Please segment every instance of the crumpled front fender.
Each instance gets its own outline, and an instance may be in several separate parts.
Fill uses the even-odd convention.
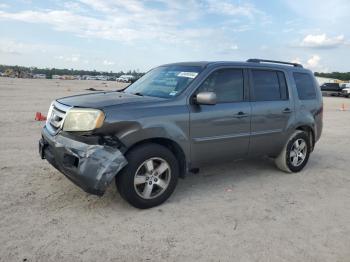
[[[42,133],[45,147],[43,156],[55,167],[76,184],[84,190],[92,194],[102,195],[115,176],[127,163],[127,161],[123,154],[117,148],[105,145],[93,145],[74,140],[59,134],[55,136],[51,136],[44,128]]]

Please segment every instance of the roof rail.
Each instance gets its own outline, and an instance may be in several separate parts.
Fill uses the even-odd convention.
[[[303,66],[301,64],[297,63],[286,62],[280,61],[271,60],[259,59],[248,59],[247,62],[260,63],[267,63],[282,64],[291,65],[295,67],[299,67],[303,68]]]

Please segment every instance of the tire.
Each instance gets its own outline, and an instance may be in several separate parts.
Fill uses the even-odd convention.
[[[121,196],[134,207],[142,209],[150,208],[161,204],[168,199],[176,187],[179,174],[179,165],[177,160],[173,153],[166,147],[156,144],[150,144],[152,143],[138,146],[126,154],[128,164],[116,177],[116,186]]]
[[[303,131],[297,130],[293,134],[288,141],[279,155],[275,160],[275,164],[279,169],[288,173],[293,173],[301,171],[307,163],[311,152],[311,148],[310,139],[307,133]],[[299,149],[302,148],[301,142],[305,143],[304,151]],[[301,148],[296,148],[298,144],[301,144]],[[297,161],[293,160],[297,159]],[[299,157],[302,156],[304,157]]]

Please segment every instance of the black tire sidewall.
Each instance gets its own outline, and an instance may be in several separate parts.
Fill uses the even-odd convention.
[[[306,132],[299,132],[301,133],[297,133],[292,139],[290,139],[287,145],[286,152],[286,163],[291,172],[298,172],[302,170],[304,168],[308,161],[310,155],[311,149],[310,140]],[[291,163],[290,158],[290,152],[292,147],[294,143],[297,139],[303,139],[306,144],[307,148],[307,151],[306,156],[302,164],[298,166],[295,166]]]
[[[179,165],[177,160],[173,153],[167,148],[163,146],[155,144],[144,144],[133,149],[125,155],[128,161],[127,166],[117,175],[116,180],[117,188],[121,196],[133,206],[141,209],[153,207],[159,205],[169,198],[173,192],[177,184],[179,173]],[[144,199],[139,196],[136,191],[134,187],[134,177],[139,166],[146,160],[153,157],[159,157],[164,159],[169,164],[171,171],[171,175],[169,184],[165,191],[159,196],[155,198],[151,199]]]

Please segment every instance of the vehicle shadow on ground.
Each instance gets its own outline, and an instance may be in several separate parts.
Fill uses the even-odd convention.
[[[239,187],[239,183],[252,179],[265,179],[271,176],[276,176],[291,175],[277,169],[271,159],[265,158],[258,158],[256,159],[241,160],[228,163],[223,163],[215,165],[204,167],[197,174],[190,173],[183,179],[179,179],[178,184],[173,194],[166,203],[182,202],[183,200],[195,198],[210,194],[215,194],[215,192],[222,192],[226,190],[229,191],[235,187]],[[122,200],[113,184],[113,188],[109,188],[107,194],[100,200],[113,202],[117,205],[121,205],[120,208],[132,208]]]
[[[261,181],[273,180],[277,176],[288,176],[292,175],[279,170],[275,166],[272,159],[266,158],[257,158],[253,159],[241,160],[228,163],[222,163],[215,165],[204,167],[196,174],[190,173],[184,179],[180,179],[176,188],[173,194],[164,204],[174,204],[198,198],[205,197],[209,194],[221,194],[225,191],[231,191],[235,188],[239,188],[240,184],[248,182],[251,180],[257,181],[254,187],[258,187]],[[121,198],[115,186],[114,180],[102,197],[95,196],[84,192],[69,181],[61,174],[54,174],[59,176],[54,183],[59,189],[60,194],[55,196],[51,195],[49,202],[56,201],[61,203],[66,202],[70,205],[76,208],[82,208],[92,211],[92,209],[115,209],[116,211],[139,210],[134,208]],[[311,160],[306,170],[317,164],[315,160]]]

